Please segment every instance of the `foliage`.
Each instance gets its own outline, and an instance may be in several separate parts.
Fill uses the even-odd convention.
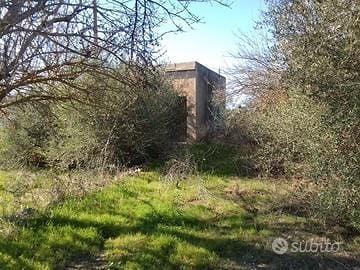
[[[0,1],[0,43],[2,47],[0,73],[0,110],[11,106],[30,102],[75,100],[74,91],[81,93],[88,92],[80,85],[73,84],[73,80],[86,74],[89,70],[103,74],[104,69],[108,71],[106,75],[111,74],[121,64],[144,68],[154,65],[159,55],[159,42],[166,32],[178,31],[199,21],[199,17],[192,12],[189,6],[192,1],[154,0],[110,0],[104,1],[88,0],[64,1],[48,0],[44,1]],[[201,2],[213,2],[227,6],[226,1],[218,0],[207,0]],[[122,77],[122,83],[126,83],[128,78]],[[161,27],[166,24],[166,30]]]
[[[334,154],[336,150],[335,137],[332,131],[321,121],[327,112],[326,107],[317,104],[307,97],[294,91],[288,98],[280,101],[275,105],[269,105],[260,110],[250,109],[241,109],[231,112],[228,118],[227,140],[240,144],[242,148],[249,148],[248,153],[249,159],[254,163],[255,171],[261,175],[267,177],[275,176],[298,177],[308,177],[321,179],[331,173],[331,169],[325,161],[321,165],[321,161],[325,159],[325,155]]]
[[[273,36],[276,41],[277,48],[286,60],[288,77],[287,83],[297,86],[305,93],[317,100],[323,101],[331,106],[333,117],[345,119],[350,117],[354,120],[360,113],[358,105],[360,101],[359,81],[360,49],[358,45],[360,32],[360,6],[354,1],[331,0],[319,1],[280,0],[282,1],[269,1],[268,10],[264,22],[271,26]]]
[[[316,202],[317,204],[318,216],[324,218],[327,222],[331,224],[335,223],[339,223],[347,226],[350,231],[360,231],[360,194],[359,183],[349,183],[349,181],[342,181],[331,179],[330,181],[326,182],[322,185]]]
[[[298,182],[308,178],[316,184],[310,189],[306,186],[293,192],[289,201],[295,200],[298,211],[305,211],[309,215],[320,217],[330,224],[337,223],[359,231],[360,222],[359,215],[360,203],[359,184],[359,170],[356,156],[358,152],[358,148],[350,148],[345,152],[342,147],[344,143],[340,138],[336,128],[332,127],[327,120],[329,112],[328,106],[321,105],[305,95],[292,92],[287,100],[281,101],[274,105],[261,110],[239,110],[233,113],[229,119],[231,126],[227,139],[240,144],[240,148],[248,148],[250,153],[246,157],[254,167],[252,171],[264,177],[286,177]]]
[[[326,114],[326,109],[313,102],[309,98],[299,95],[291,94],[288,100],[269,108],[264,112],[255,113],[254,133],[252,134],[258,145],[255,155],[255,159],[259,167],[260,171],[268,176],[273,175],[278,175],[308,177],[315,179],[323,179],[332,174],[332,168],[326,167],[333,157],[332,154],[336,153],[335,137],[331,130],[321,121]]]
[[[285,57],[288,68],[286,84],[295,86],[315,101],[326,104],[331,109],[324,120],[329,123],[337,135],[338,148],[341,165],[345,178],[350,177],[353,181],[360,176],[358,166],[360,155],[359,127],[360,112],[358,104],[360,103],[359,72],[360,46],[358,46],[360,24],[360,10],[359,5],[352,1],[300,1],[292,0],[274,2],[270,3],[268,12],[265,17],[265,22],[271,25],[274,38],[278,45],[278,50]]]
[[[268,35],[263,52],[251,42],[248,52],[241,48],[236,55],[240,60],[234,71],[246,71],[235,77],[238,88],[250,96],[250,120],[246,121],[245,129],[250,141],[256,145],[254,158],[260,173],[273,176],[285,176],[295,179],[306,177],[317,183],[319,196],[312,196],[312,214],[322,217],[326,220],[358,229],[360,221],[357,209],[359,208],[360,170],[358,165],[360,160],[359,122],[360,116],[359,60],[360,54],[359,44],[360,14],[359,5],[353,1],[331,0],[319,1],[281,0],[279,1],[267,1],[267,9],[259,26],[268,29]]]
[[[119,70],[119,77],[125,72],[129,72],[128,76],[137,81],[137,87],[130,87],[118,80],[99,75],[88,75],[77,82],[88,89],[87,94],[79,97],[82,102],[45,105],[40,104],[35,108],[29,105],[11,110],[9,119],[5,123],[5,135],[8,141],[7,154],[2,157],[18,162],[22,165],[45,165],[62,169],[75,168],[103,168],[116,167],[120,165],[139,164],[156,157],[168,149],[176,138],[174,132],[178,124],[178,116],[175,112],[178,105],[177,97],[168,84],[156,73],[151,72],[138,74],[127,70]]]
[[[36,107],[29,106],[23,107],[18,107],[13,109],[10,116],[6,119],[2,119],[0,138],[2,142],[0,145],[0,150],[2,153],[0,160],[3,166],[28,166],[41,167],[45,165],[46,161],[46,150],[50,139],[54,134],[55,120],[48,105],[44,105]]]
[[[179,145],[171,151],[169,155],[167,155],[165,160],[154,165],[161,165],[160,170],[166,176],[168,173],[173,171],[171,174],[176,181],[179,178],[187,179],[201,174],[208,175],[216,175],[225,177],[246,176],[252,176],[252,164],[250,164],[249,154],[248,151],[235,144],[228,144],[218,141],[208,141],[206,142],[201,142],[189,145]]]
[[[298,88],[316,102],[328,106],[329,111],[321,122],[331,127],[331,131],[336,135],[335,156],[332,147],[327,144],[323,155],[316,157],[322,164],[328,164],[332,168],[331,175],[322,174],[326,181],[321,190],[321,195],[318,199],[319,210],[327,220],[332,219],[340,223],[349,225],[358,229],[360,221],[358,212],[359,204],[360,173],[359,166],[360,155],[359,126],[360,112],[358,104],[360,103],[359,72],[360,47],[358,46],[360,24],[360,9],[358,4],[352,1],[302,1],[293,0],[289,1],[270,2],[268,12],[265,16],[265,22],[270,25],[279,50],[286,60],[287,68],[287,84]],[[329,159],[329,155],[334,157]]]

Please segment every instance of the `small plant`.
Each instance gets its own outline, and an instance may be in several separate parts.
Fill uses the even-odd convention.
[[[12,239],[16,236],[18,232],[18,228],[17,227],[14,223],[4,219],[5,218],[0,217],[0,235],[7,239]]]
[[[171,159],[166,162],[164,172],[165,170],[165,174],[164,178],[166,182],[175,184],[177,188],[178,186],[179,188],[180,183],[185,180],[197,174],[197,165],[194,160],[194,158],[186,149],[185,153],[181,153],[176,156],[172,157]]]

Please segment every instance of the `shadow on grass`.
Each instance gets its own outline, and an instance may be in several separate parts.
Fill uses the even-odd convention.
[[[123,186],[110,189],[107,196],[94,194],[82,202],[60,206],[61,211],[50,211],[49,216],[40,216],[24,224],[18,236],[7,239],[0,237],[0,269],[65,269],[69,263],[80,257],[89,258],[96,256],[102,249],[106,251],[112,269],[261,269],[353,269],[360,264],[355,258],[336,257],[332,254],[290,253],[278,255],[271,250],[271,237],[262,235],[262,231],[270,231],[272,235],[280,235],[285,232],[291,234],[293,230],[300,227],[305,230],[316,231],[316,226],[304,228],[295,223],[293,227],[279,221],[273,224],[264,222],[256,223],[251,215],[229,212],[225,212],[219,215],[199,215],[203,212],[190,212],[165,203],[159,206],[158,193],[147,190],[146,179],[142,179],[143,186]],[[201,205],[190,208],[200,211]],[[81,269],[91,269],[89,265]],[[149,192],[144,199],[144,192]]]
[[[181,154],[189,153],[191,154],[197,166],[198,172],[205,174],[209,174],[221,177],[243,176],[246,177],[255,177],[257,173],[247,153],[238,147],[226,144],[210,142],[203,142],[190,145],[180,145],[173,151],[177,157],[183,155]],[[150,170],[156,171],[161,173],[166,160],[153,162],[146,167]]]
[[[40,265],[42,260],[46,260],[47,255],[55,258],[49,264],[51,268],[63,269],[68,261],[80,256],[88,256],[91,249],[96,253],[99,249],[103,249],[107,239],[118,239],[121,244],[114,244],[113,251],[112,268],[135,267],[142,269],[258,269],[353,269],[358,263],[355,259],[334,257],[330,254],[323,255],[303,254],[291,254],[277,255],[262,243],[242,240],[242,236],[237,236],[236,232],[252,229],[256,230],[250,222],[246,220],[240,224],[233,223],[227,232],[213,219],[206,220],[179,214],[175,215],[162,214],[152,207],[152,211],[140,217],[131,216],[119,211],[116,216],[134,221],[133,225],[127,225],[98,221],[58,216],[38,218],[27,226],[28,234],[35,240],[37,235],[42,243],[28,243],[24,237],[22,242],[0,240],[0,251],[3,255],[0,260],[3,266],[10,265],[0,269],[37,269],[31,261],[35,259]],[[63,241],[53,242],[42,233],[50,229],[55,233],[61,233],[62,228],[71,228],[69,234],[65,233],[64,237],[71,237],[71,242]],[[90,229],[97,233],[98,237],[90,237],[77,232]],[[228,215],[218,218],[222,220],[233,220],[237,217]],[[153,207],[148,201],[138,201],[142,203]],[[14,264],[10,263],[8,258],[13,258]],[[179,242],[183,246],[183,250],[179,249]],[[129,238],[129,242],[120,242]],[[48,248],[48,252],[44,252],[44,248]],[[99,237],[102,241],[97,241]],[[212,256],[216,259],[208,258]]]

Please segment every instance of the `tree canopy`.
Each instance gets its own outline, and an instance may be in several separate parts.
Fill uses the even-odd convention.
[[[122,64],[150,65],[156,60],[159,40],[166,33],[159,31],[159,27],[164,24],[171,24],[168,31],[182,31],[184,26],[188,26],[200,20],[189,8],[191,1],[155,0],[136,0],[132,1],[118,0],[41,0],[37,1],[23,0],[4,0],[0,4],[0,109],[11,105],[35,100],[58,99],[73,99],[72,93],[65,91],[55,94],[53,89],[58,85],[66,85],[74,87],[73,80],[88,71],[103,73]],[[227,4],[221,1],[212,1],[223,4]],[[209,0],[200,2],[213,2]]]

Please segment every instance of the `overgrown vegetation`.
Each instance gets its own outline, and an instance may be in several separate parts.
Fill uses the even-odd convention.
[[[0,269],[62,269],[82,264],[89,270],[97,264],[110,269],[348,269],[358,266],[360,250],[360,64],[360,7],[355,1],[345,0],[304,1],[298,0],[267,1],[268,8],[259,25],[266,29],[268,35],[261,47],[245,36],[236,56],[239,61],[232,71],[236,97],[246,95],[247,103],[240,108],[228,110],[223,119],[218,109],[213,117],[217,132],[225,129],[225,134],[215,143],[209,141],[191,146],[177,144],[180,128],[184,123],[179,99],[156,62],[157,40],[163,35],[155,30],[169,19],[179,31],[183,23],[190,25],[199,19],[188,9],[189,1],[109,1],[115,5],[111,9],[103,3],[88,0],[71,3],[25,1],[0,3],[0,35],[4,50],[0,57],[0,239]],[[296,241],[315,239],[319,242],[338,241],[342,243],[341,250],[335,254],[288,253],[277,257],[269,245],[272,239],[279,236]]]
[[[169,84],[156,73],[148,73],[134,74],[127,70],[121,70],[119,76],[126,72],[138,82],[136,87],[130,87],[116,80],[108,79],[103,76],[94,76],[88,75],[78,81],[78,84],[87,85],[88,93],[83,97],[79,97],[87,103],[38,104],[35,108],[31,104],[9,110],[7,119],[3,121],[2,140],[6,144],[2,148],[3,154],[1,158],[3,164],[10,163],[16,166],[44,167],[64,169],[80,168],[99,169],[117,168],[122,165],[140,164],[164,154],[176,139],[176,131],[179,124],[177,111],[178,101],[176,94],[171,89]]]
[[[214,144],[210,146],[198,145],[187,151],[195,163],[202,161],[196,158],[207,152],[213,166],[217,165],[219,172],[204,167],[177,184],[165,182],[164,176],[153,170],[140,173],[135,176],[121,178],[122,182],[114,183],[101,191],[88,194],[84,197],[75,196],[69,197],[60,204],[53,205],[37,212],[17,219],[16,224],[7,219],[3,219],[0,240],[0,261],[3,269],[60,269],[82,265],[83,269],[90,269],[96,265],[110,269],[235,269],[240,268],[249,269],[265,267],[272,269],[318,269],[319,264],[323,265],[323,269],[340,269],[344,266],[349,267],[356,266],[360,247],[358,236],[347,240],[347,234],[340,229],[329,232],[320,220],[307,218],[293,212],[285,211],[283,203],[292,190],[291,183],[283,180],[265,181],[258,179],[244,179],[227,176],[236,174],[236,166],[224,165],[218,156],[230,150]],[[295,254],[275,255],[271,249],[272,238],[280,236],[291,236],[293,241],[308,239],[339,241],[343,243],[341,251],[335,254]],[[15,175],[9,172],[2,174],[1,183],[6,186],[8,180]],[[49,175],[38,176],[39,183],[48,181],[43,177],[53,177]],[[236,160],[236,152],[228,155],[229,159]]]
[[[287,177],[296,181],[309,180],[316,184],[315,196],[309,197],[312,207],[308,214],[315,216],[321,216],[331,224],[335,223],[347,226],[359,232],[360,226],[359,212],[360,206],[360,177],[359,104],[360,100],[359,75],[359,24],[360,12],[359,5],[352,1],[307,1],[286,0],[268,2],[268,9],[260,25],[268,27],[270,36],[263,45],[257,46],[257,43],[245,37],[246,45],[236,55],[240,60],[239,65],[234,68],[235,83],[239,92],[248,96],[249,103],[247,107],[232,112],[229,118],[229,138],[236,143],[250,146],[252,152],[249,158],[258,174],[269,177]],[[304,191],[300,190],[295,196],[301,197]],[[236,138],[232,133],[239,133]]]

